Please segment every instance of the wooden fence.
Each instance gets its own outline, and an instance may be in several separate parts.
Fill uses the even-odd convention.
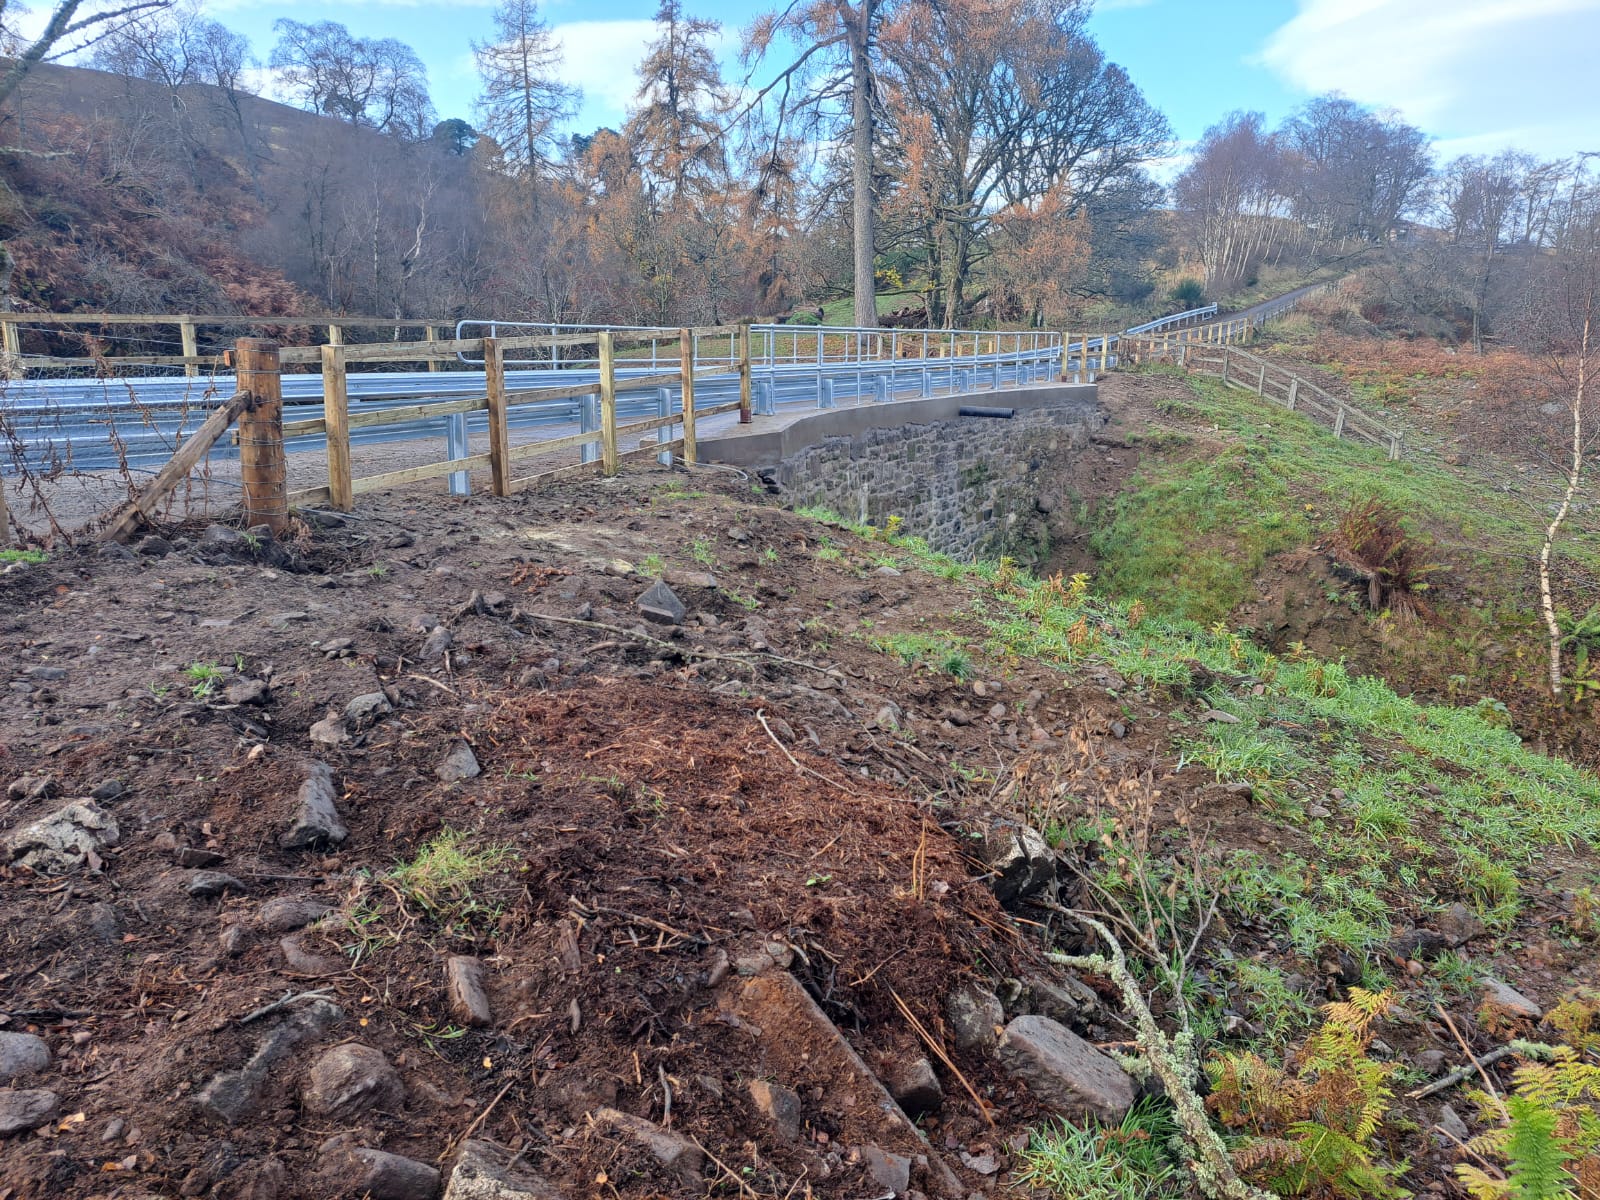
[[[1336,438],[1347,436],[1384,448],[1390,461],[1400,459],[1403,435],[1302,376],[1236,346],[1224,344],[1216,354],[1205,353],[1206,347],[1174,338],[1159,337],[1126,339],[1126,359],[1134,364],[1152,358],[1167,358],[1190,370],[1216,377],[1229,386],[1251,391],[1290,410],[1308,413],[1328,424]]]

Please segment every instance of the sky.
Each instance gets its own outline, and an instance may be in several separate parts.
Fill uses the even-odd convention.
[[[1099,0],[1089,26],[1110,59],[1123,65],[1148,98],[1168,115],[1181,146],[1193,144],[1209,126],[1232,109],[1259,110],[1274,124],[1312,96],[1336,90],[1372,107],[1391,108],[1435,139],[1441,156],[1493,152],[1511,144],[1549,158],[1600,150],[1600,93],[1594,83],[1600,35],[1600,0]],[[411,45],[427,65],[438,114],[472,119],[477,86],[470,43],[489,37],[494,0],[201,0],[203,11],[251,38],[257,57],[268,58],[276,19],[340,21],[360,36],[397,38]],[[655,0],[547,0],[540,10],[566,47],[565,77],[583,89],[584,105],[572,127],[583,132],[623,122],[635,85],[633,69],[651,35]],[[721,21],[727,77],[738,80],[738,30],[767,6],[724,0],[686,0],[687,13]]]

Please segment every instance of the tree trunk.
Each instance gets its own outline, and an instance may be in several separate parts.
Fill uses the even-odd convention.
[[[875,287],[875,201],[874,140],[871,69],[869,60],[872,17],[875,0],[862,0],[854,13],[847,8],[843,11],[851,57],[854,324],[859,327],[877,327]]]
[[[1539,558],[1539,579],[1541,611],[1546,625],[1549,641],[1549,679],[1552,697],[1559,698],[1562,694],[1562,674],[1561,633],[1555,607],[1550,570],[1550,560],[1555,539],[1568,514],[1581,480],[1584,444],[1583,416],[1587,379],[1587,361],[1589,349],[1592,313],[1586,312],[1582,332],[1577,368],[1576,391],[1572,401],[1572,452],[1562,502],[1547,528],[1541,546]]]

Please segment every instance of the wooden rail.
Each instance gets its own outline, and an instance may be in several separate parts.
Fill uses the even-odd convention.
[[[1243,349],[1224,344],[1216,355],[1205,353],[1206,348],[1166,336],[1126,338],[1125,355],[1133,363],[1150,358],[1167,358],[1192,371],[1216,377],[1228,386],[1250,391],[1289,410],[1308,413],[1329,425],[1336,439],[1348,435],[1385,449],[1389,461],[1400,459],[1403,435],[1302,376]]]

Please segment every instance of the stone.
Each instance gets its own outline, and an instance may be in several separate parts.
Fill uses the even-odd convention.
[[[1069,974],[1062,977],[1059,981],[1041,976],[1029,977],[1025,982],[1023,1000],[1029,1012],[1048,1017],[1070,1027],[1092,1021],[1100,1017],[1101,1007],[1098,995],[1078,978]]]
[[[1055,1020],[1035,1015],[1018,1016],[1007,1026],[998,1048],[999,1063],[1014,1077],[1023,1082],[1038,1101],[1073,1122],[1090,1116],[1110,1125],[1119,1123],[1136,1100],[1134,1083],[1117,1063]]]
[[[51,1062],[51,1054],[44,1040],[35,1035],[21,1032],[0,1032],[0,1081],[9,1081],[19,1076],[35,1074],[47,1070]]]
[[[9,856],[23,866],[44,874],[63,874],[81,869],[108,847],[118,845],[120,832],[116,819],[93,800],[76,800],[42,819],[16,831],[5,841]]]
[[[200,869],[206,869],[216,867],[224,861],[225,856],[217,851],[193,847],[181,847],[176,851],[175,860],[179,866]]]
[[[658,579],[637,600],[637,606],[642,615],[654,622],[672,625],[682,624],[687,614],[686,607],[664,580]]]
[[[437,661],[443,657],[453,644],[453,636],[449,629],[443,626],[435,626],[427,635],[419,650],[419,658],[425,662]]]
[[[493,1143],[479,1140],[466,1140],[461,1144],[442,1200],[562,1200],[559,1192],[545,1179],[517,1160],[520,1156]]]
[[[1465,1142],[1470,1136],[1470,1131],[1465,1122],[1452,1106],[1445,1104],[1440,1107],[1436,1121],[1438,1126],[1458,1142]]]
[[[1392,939],[1388,944],[1388,952],[1393,956],[1402,960],[1409,959],[1429,960],[1434,959],[1451,947],[1451,941],[1444,935],[1428,929],[1412,928]]]
[[[8,797],[14,800],[24,801],[33,799],[50,798],[57,794],[57,785],[50,775],[24,775],[14,780],[8,785],[7,792]]]
[[[460,782],[477,777],[482,772],[471,747],[464,741],[456,741],[452,745],[448,753],[435,770],[436,776],[442,781],[448,783]]]
[[[356,696],[348,702],[344,711],[344,717],[350,727],[358,731],[366,729],[375,724],[381,717],[392,713],[393,707],[385,694],[381,691]]]
[[[279,838],[279,845],[286,849],[325,849],[341,844],[348,837],[348,830],[337,811],[333,772],[325,763],[311,762],[308,766],[306,776],[296,795],[297,809],[290,829]]]
[[[338,746],[350,738],[343,718],[335,714],[330,714],[323,719],[313,724],[309,730],[309,737],[314,745],[330,748]]]
[[[1440,933],[1448,939],[1452,947],[1459,947],[1482,935],[1487,931],[1484,923],[1473,910],[1464,904],[1457,902],[1452,904],[1435,918],[1435,923]]]
[[[432,1200],[437,1195],[440,1179],[440,1171],[429,1164],[377,1149],[350,1145],[346,1137],[338,1137],[323,1146],[317,1172],[334,1190],[334,1195],[360,1197],[364,1200]]]
[[[1047,888],[1055,879],[1056,859],[1054,853],[1039,832],[1027,826],[1013,826],[990,830],[985,837],[983,853],[991,873],[989,883],[998,900],[1005,905],[1036,894]]]
[[[342,957],[318,954],[306,948],[299,934],[291,933],[279,939],[279,947],[288,968],[297,975],[309,977],[322,977],[338,974],[349,968],[351,964]]]
[[[1489,976],[1484,976],[1481,981],[1485,988],[1484,1001],[1509,1011],[1516,1016],[1536,1021],[1540,1019],[1543,1011],[1540,1005],[1502,981]]]
[[[799,1138],[801,1123],[801,1104],[799,1096],[793,1089],[766,1079],[756,1079],[749,1082],[748,1089],[753,1103],[760,1114],[772,1123],[780,1137],[786,1141],[793,1142]]]
[[[115,909],[110,903],[101,901],[92,904],[83,920],[90,934],[104,942],[114,942],[120,940],[123,930]]]
[[[133,548],[136,554],[149,557],[164,557],[172,552],[173,548],[172,543],[161,536],[151,534],[141,539]]]
[[[693,1141],[667,1131],[650,1121],[612,1108],[600,1108],[592,1115],[596,1125],[622,1134],[649,1152],[665,1167],[674,1173],[685,1186],[698,1190],[703,1184],[701,1176],[704,1164],[704,1153]]]
[[[244,678],[232,682],[225,688],[223,696],[226,703],[234,705],[259,705],[267,703],[269,696],[269,688],[265,681],[252,678]]]
[[[999,1029],[1004,1023],[1004,1009],[997,996],[977,982],[967,982],[951,992],[946,1001],[946,1015],[954,1043],[959,1050],[970,1051],[995,1047],[999,1037]]]
[[[185,886],[185,891],[193,898],[211,898],[219,896],[230,889],[240,892],[248,891],[246,885],[236,878],[223,872],[213,871],[197,871],[190,878]]]
[[[679,570],[673,569],[665,572],[663,577],[669,584],[711,590],[718,587],[718,581],[716,577],[708,572],[689,570]]]
[[[1446,1059],[1444,1052],[1437,1049],[1430,1049],[1418,1053],[1414,1058],[1413,1063],[1415,1068],[1427,1076],[1432,1077],[1439,1075],[1443,1069]]]
[[[257,922],[265,931],[273,933],[287,933],[304,927],[318,920],[331,910],[329,905],[318,901],[283,897],[268,900],[257,913]]]
[[[42,1089],[0,1089],[0,1138],[34,1129],[48,1122],[60,1108],[60,1098],[56,1093]]]
[[[202,547],[228,549],[236,549],[244,542],[243,536],[239,531],[229,527],[213,524],[203,531],[200,540]]]
[[[1217,709],[1211,709],[1201,714],[1200,719],[1204,721],[1223,724],[1240,724],[1240,718],[1233,714]]]
[[[405,1090],[398,1074],[381,1051],[361,1043],[348,1043],[330,1049],[322,1054],[311,1067],[302,1093],[302,1102],[306,1110],[316,1115],[346,1120],[372,1110],[394,1112],[404,1103]]]
[[[897,1197],[905,1195],[909,1189],[912,1160],[908,1157],[885,1151],[876,1146],[869,1145],[860,1148],[860,1157],[868,1173],[877,1184]]]
[[[30,678],[44,682],[57,682],[67,679],[68,673],[65,668],[40,665],[29,668],[26,673]]]
[[[274,1068],[301,1045],[318,1037],[334,1027],[343,1017],[343,1009],[319,999],[293,1015],[274,1028],[265,1036],[248,1062],[238,1070],[220,1072],[209,1080],[196,1095],[196,1107],[204,1117],[230,1125],[253,1114]]]
[[[492,1015],[488,998],[483,986],[483,967],[477,957],[458,955],[446,959],[446,983],[452,1015],[463,1026],[480,1028],[492,1024]]]
[[[915,1118],[925,1113],[935,1111],[943,1104],[942,1088],[931,1062],[921,1055],[908,1058],[895,1059],[888,1064],[880,1075],[891,1095],[908,1117]]]
[[[1308,805],[1305,810],[1307,817],[1316,820],[1326,819],[1331,815],[1331,811],[1326,807],[1320,804],[1313,803]]]

